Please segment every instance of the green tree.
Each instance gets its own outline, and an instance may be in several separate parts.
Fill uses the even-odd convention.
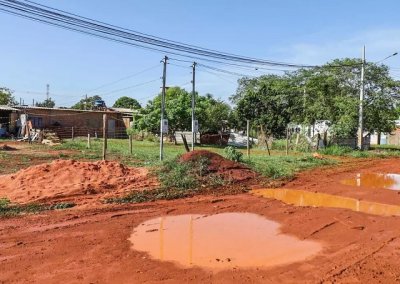
[[[295,95],[296,89],[291,85],[291,81],[285,76],[281,77],[276,75],[261,76],[257,81],[257,84],[251,84],[249,89],[244,93],[237,97],[237,105],[235,109],[238,119],[243,122],[249,119],[260,131],[260,138],[263,141],[270,136],[280,137],[284,135],[286,126],[290,121],[294,110],[297,105],[296,100],[297,96]]]
[[[0,105],[13,105],[17,104],[14,98],[10,89],[2,87],[0,87]]]
[[[125,108],[140,109],[141,107],[140,103],[136,100],[136,99],[125,96],[123,96],[116,100],[113,106],[113,107],[120,108]]]
[[[191,131],[191,94],[185,90],[178,87],[168,88],[166,93],[165,106],[165,118],[168,119],[170,137],[174,137],[176,131]],[[212,95],[201,96],[196,93],[196,101],[195,114],[200,126],[200,132],[217,132],[226,127],[230,113],[230,109],[229,105],[219,100],[214,99]],[[135,127],[140,131],[148,131],[156,134],[159,133],[160,127],[161,95],[159,94],[143,108],[135,119]]]
[[[346,59],[337,59],[323,66],[309,69],[302,69],[279,76],[275,75],[269,75],[251,79],[247,78],[240,79],[236,94],[230,98],[236,103],[236,120],[250,119],[263,131],[268,135],[278,136],[283,134],[285,124],[292,122],[307,125],[313,125],[319,120],[329,120],[332,126],[331,131],[335,137],[354,137],[357,133],[361,61],[357,59]],[[395,108],[396,104],[393,94],[400,94],[400,82],[390,77],[387,66],[367,62],[365,70],[365,93],[364,108],[365,130],[372,132],[390,132],[394,127],[394,120],[398,118],[398,113]]]
[[[87,109],[88,110],[92,109],[96,100],[102,100],[101,96],[95,95],[94,96],[88,97],[80,100],[78,103],[75,104],[70,108],[74,109],[78,109],[83,110]]]
[[[37,102],[35,105],[39,107],[41,107],[54,108],[55,104],[55,100],[54,102],[51,98],[47,98],[49,99],[46,99],[42,102]]]

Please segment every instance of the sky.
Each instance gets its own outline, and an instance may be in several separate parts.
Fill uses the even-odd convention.
[[[400,22],[398,16],[400,1],[396,0],[229,0],[145,0],[34,0],[39,3],[105,22],[156,36],[220,51],[270,60],[302,64],[321,65],[336,58],[361,57],[362,46],[366,45],[366,61],[378,61],[395,52],[400,52]],[[162,66],[160,62],[164,54],[136,48],[65,30],[20,18],[0,12],[0,33],[1,37],[0,52],[0,87],[7,87],[14,91],[15,98],[24,100],[25,104],[32,104],[32,100],[43,101],[46,97],[46,84],[50,84],[50,97],[55,100],[57,106],[71,106],[85,96],[101,95],[109,107],[121,96],[134,97],[143,105],[158,94],[161,86]],[[236,89],[238,76],[211,72],[199,67],[196,73],[196,90],[201,94],[210,93],[227,102]],[[167,86],[180,86],[190,91],[192,74],[189,63],[171,61],[167,68]],[[400,80],[400,54],[385,61],[392,68],[391,75]],[[251,75],[262,75],[268,72],[280,74],[280,71],[246,71],[218,66],[217,67]],[[104,85],[119,80],[119,82],[100,88]]]

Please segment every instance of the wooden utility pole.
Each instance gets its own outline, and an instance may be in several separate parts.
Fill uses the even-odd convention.
[[[163,63],[163,80],[162,93],[161,108],[161,112],[160,131],[160,161],[164,160],[163,159],[163,129],[164,119],[165,103],[166,83],[166,70],[168,57],[166,55],[162,61]]]
[[[73,142],[74,139],[74,127],[72,127],[71,130],[71,138]]]
[[[250,120],[247,120],[247,130],[246,128],[247,134],[247,156],[249,159],[250,155],[250,141],[249,137],[250,131]]]
[[[103,151],[102,156],[103,160],[106,160],[107,143],[107,114],[103,114]]]
[[[195,119],[195,80],[196,62],[193,62],[192,69],[193,76],[192,81],[192,100],[191,104],[192,110],[192,145],[191,150],[194,151],[195,144],[196,138]]]

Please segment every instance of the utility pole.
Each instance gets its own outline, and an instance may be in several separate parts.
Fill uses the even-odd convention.
[[[47,91],[46,89],[46,96],[48,102],[49,99],[49,87],[50,87],[48,83],[46,86]]]
[[[365,62],[365,45],[363,48],[362,55],[361,74],[361,82],[360,91],[359,110],[359,119],[358,138],[357,143],[358,149],[363,150],[363,110],[364,90],[364,82]]]
[[[192,69],[193,69],[192,73],[193,77],[192,82],[192,100],[191,104],[192,110],[192,151],[194,151],[194,146],[196,141],[196,137],[195,120],[195,72],[197,63],[195,62],[193,62]]]
[[[163,82],[162,91],[161,110],[160,132],[160,161],[164,160],[163,159],[163,128],[164,120],[165,102],[166,82],[166,70],[168,57],[166,55],[163,60],[160,62],[163,62],[163,79],[162,77]]]

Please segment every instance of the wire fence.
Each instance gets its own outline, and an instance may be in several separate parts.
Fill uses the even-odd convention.
[[[43,130],[46,132],[52,132],[57,135],[61,139],[71,139],[79,137],[86,137],[88,136],[98,138],[103,138],[103,128],[94,128],[74,126],[72,127],[67,127],[52,126]],[[114,128],[110,128],[106,129],[107,138],[118,139],[124,139],[129,138],[125,127],[116,127]]]

